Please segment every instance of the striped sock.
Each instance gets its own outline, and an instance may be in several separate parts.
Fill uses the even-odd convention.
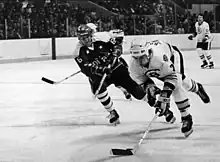
[[[190,79],[191,81],[191,88],[188,90],[191,92],[197,92],[198,90],[198,84],[196,83],[197,82],[192,79]]]
[[[113,100],[112,102],[111,98],[108,93],[107,90],[97,95],[97,97],[100,101],[101,103],[108,112],[110,112],[114,109],[112,108],[113,106]]]
[[[176,103],[177,106],[181,114],[181,117],[185,117],[185,116],[189,115],[188,109],[190,106],[189,101],[190,100],[186,99],[185,100],[177,102]]]

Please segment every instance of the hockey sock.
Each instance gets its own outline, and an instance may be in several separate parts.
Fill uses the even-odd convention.
[[[213,62],[212,56],[209,51],[210,50],[203,50],[204,56],[207,58],[208,62],[208,63]]]
[[[197,48],[196,50],[199,56],[202,61],[202,62],[206,61],[206,59],[202,49],[201,48]]]
[[[197,82],[190,78],[186,76],[184,80],[182,81],[183,83],[183,87],[188,91],[193,92],[197,92],[198,91],[198,87]]]
[[[97,97],[100,101],[101,103],[108,112],[111,112],[113,109],[113,103],[110,96],[109,95],[107,91],[107,90],[103,92],[98,94]]]
[[[185,100],[177,102],[176,103],[177,106],[180,112],[181,116],[181,117],[185,117],[185,116],[189,115],[188,109],[190,106],[189,101],[190,100],[186,99]]]

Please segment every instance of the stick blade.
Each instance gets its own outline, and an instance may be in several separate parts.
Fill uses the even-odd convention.
[[[133,149],[129,148],[130,149],[111,149],[110,153],[111,155],[124,156],[129,156],[134,155]]]
[[[54,81],[51,80],[44,77],[42,77],[42,81],[46,82],[50,84],[54,84]]]

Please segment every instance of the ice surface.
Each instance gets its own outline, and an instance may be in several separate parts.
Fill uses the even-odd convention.
[[[0,65],[0,88],[1,92],[0,99],[0,162],[7,162],[105,162],[109,161],[120,162],[207,162],[220,161],[220,110],[219,106],[220,76],[220,51],[214,50],[212,52],[215,62],[216,69],[200,69],[200,62],[196,51],[184,52],[185,60],[186,73],[195,80],[203,83],[205,88],[211,97],[211,103],[206,105],[194,94],[189,93],[191,105],[190,112],[192,113],[194,121],[194,132],[189,138],[184,139],[180,131],[180,116],[175,105],[172,100],[172,109],[177,117],[177,124],[166,124],[163,118],[159,118],[152,126],[152,130],[135,156],[121,157],[116,157],[110,156],[109,152],[111,148],[123,148],[132,147],[137,143],[147,127],[149,121],[153,118],[154,110],[145,103],[137,100],[130,101],[126,101],[122,93],[112,85],[108,90],[114,101],[114,105],[121,115],[121,124],[116,127],[109,126],[106,117],[108,114],[97,100],[92,97],[87,78],[80,74],[58,85],[52,85],[42,82],[40,78],[45,77],[57,81],[79,70],[73,60],[63,60],[21,63]],[[128,55],[124,57],[128,60]]]

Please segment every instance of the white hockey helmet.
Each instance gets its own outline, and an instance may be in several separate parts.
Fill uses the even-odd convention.
[[[136,58],[141,56],[146,55],[148,54],[146,48],[147,42],[142,38],[137,38],[133,40],[132,40],[130,48],[130,53],[132,57]]]
[[[92,29],[94,34],[95,33],[97,32],[97,25],[96,25],[93,23],[87,23],[86,25]]]

